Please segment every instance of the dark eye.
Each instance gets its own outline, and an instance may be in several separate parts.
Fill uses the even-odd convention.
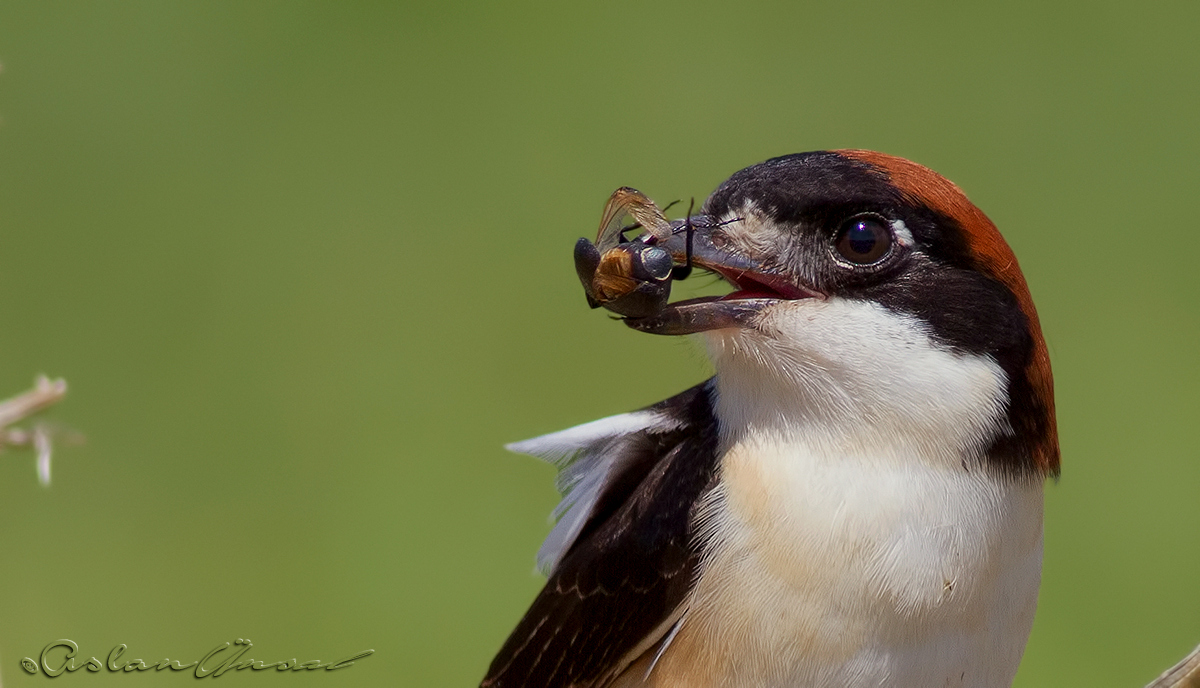
[[[872,215],[857,215],[845,221],[839,231],[834,245],[840,257],[856,265],[868,265],[878,262],[889,254],[893,241],[892,229],[879,217]]]

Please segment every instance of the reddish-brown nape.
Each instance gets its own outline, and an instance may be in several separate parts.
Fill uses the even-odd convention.
[[[1049,357],[1032,297],[1014,254],[993,223],[966,196],[954,183],[930,169],[902,158],[865,150],[838,150],[839,155],[871,165],[887,175],[891,183],[900,190],[913,202],[921,204],[955,221],[963,230],[978,269],[992,276],[1011,290],[1027,318],[1035,346],[1025,371],[1036,396],[1048,413],[1048,431],[1040,446],[1036,447],[1034,459],[1044,472],[1057,475],[1059,469],[1060,457],[1055,417],[1052,376]]]

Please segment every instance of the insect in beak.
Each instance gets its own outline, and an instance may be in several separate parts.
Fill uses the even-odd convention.
[[[706,215],[693,215],[694,201],[685,219],[669,221],[653,201],[630,187],[621,187],[607,202],[595,244],[582,237],[575,245],[575,266],[591,308],[603,307],[622,317],[628,326],[650,334],[681,335],[717,329],[753,326],[759,311],[781,300],[826,297],[772,268],[765,268],[748,256],[728,246],[729,242],[720,237],[721,228],[742,218],[722,220]],[[702,297],[669,304],[672,281],[689,278],[695,266],[715,272],[738,290],[725,297]],[[639,233],[631,239],[625,236],[636,229]]]
[[[677,266],[671,252],[658,243],[670,240],[678,228],[668,220],[654,202],[636,190],[628,187],[622,187],[613,193],[606,205],[595,244],[582,237],[575,245],[575,265],[590,306],[594,308],[601,307],[628,318],[644,318],[660,313],[668,303],[672,280],[685,279],[691,272],[692,227],[690,218],[684,221],[687,247],[683,265]],[[642,234],[627,240],[626,233],[642,229]]]

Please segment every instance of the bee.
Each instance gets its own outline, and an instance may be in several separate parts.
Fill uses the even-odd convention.
[[[626,318],[644,318],[660,313],[667,305],[673,280],[685,279],[691,273],[691,218],[674,222],[669,221],[654,202],[636,189],[622,186],[613,193],[606,204],[595,243],[581,237],[575,245],[574,256],[577,273],[583,285],[589,306],[593,308],[603,307]],[[659,245],[681,232],[686,233],[686,248],[682,264],[677,264],[671,251]],[[626,238],[626,234],[635,230],[642,232],[632,239]]]

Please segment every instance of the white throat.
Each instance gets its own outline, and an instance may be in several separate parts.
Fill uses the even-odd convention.
[[[920,320],[892,312],[875,303],[832,297],[824,301],[810,299],[784,302],[765,310],[759,330],[721,330],[708,333],[709,350],[717,371],[719,413],[731,441],[748,434],[762,438],[790,436],[832,451],[864,452],[881,459],[900,451],[906,463],[914,457],[959,465],[964,457],[977,457],[1004,427],[1005,373],[991,357],[955,353],[933,342]]]

